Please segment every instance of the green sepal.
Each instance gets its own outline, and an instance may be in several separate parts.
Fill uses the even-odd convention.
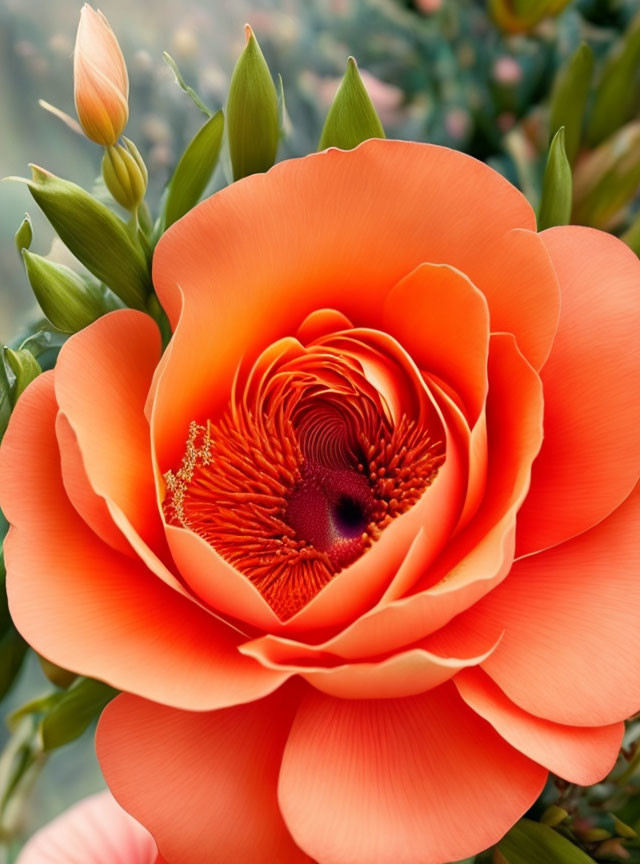
[[[227,124],[229,147],[234,181],[255,173],[267,171],[275,162],[280,135],[280,114],[276,89],[268,66],[251,27],[246,26],[247,43],[235,67],[230,85],[227,106]]]
[[[64,265],[58,264],[46,258],[24,250],[23,255],[27,275],[35,296],[42,310],[50,322],[59,330],[66,333],[74,333],[82,329],[107,312],[119,307],[118,301],[101,286],[91,282]]]
[[[596,864],[592,858],[564,837],[546,825],[522,818],[507,834],[498,845],[498,850],[508,864]]]
[[[220,110],[208,119],[186,148],[168,184],[163,216],[163,226],[164,230],[184,215],[197,204],[210,180],[219,159],[224,129],[224,116],[222,110]]]
[[[355,58],[349,57],[345,74],[327,115],[318,146],[319,151],[331,147],[335,147],[345,150],[353,149],[368,138],[385,138],[384,130],[372,102],[360,76]]]
[[[599,144],[633,117],[640,95],[640,13],[631,22],[622,40],[614,46],[613,52],[606,64],[597,87],[587,131],[587,141],[591,148]]]
[[[26,212],[23,220],[15,235],[15,242],[19,253],[21,253],[23,249],[29,249],[33,239],[33,232],[31,220],[29,214]]]
[[[552,89],[550,109],[550,140],[554,137],[561,126],[565,128],[565,151],[570,164],[573,163],[580,147],[585,109],[593,72],[594,56],[591,47],[586,43],[582,43],[558,72]]]
[[[542,193],[538,217],[538,230],[544,230],[551,227],[569,224],[571,218],[572,200],[572,177],[571,168],[565,151],[564,134],[564,127],[560,127],[556,133],[550,145],[542,186]]]
[[[15,351],[8,347],[4,347],[4,354],[8,366],[15,377],[15,381],[12,390],[12,400],[14,405],[27,387],[33,380],[41,374],[42,370],[34,355],[27,349],[19,349]]]
[[[25,180],[35,201],[40,207],[62,241],[80,262],[129,306],[143,310],[145,299],[151,289],[150,275],[145,257],[140,247],[132,239],[124,222],[103,204],[79,186],[32,165],[32,180]]]
[[[134,142],[127,138],[123,138],[124,144],[116,144],[105,148],[102,164],[102,175],[107,188],[115,200],[124,208],[130,211],[135,211],[141,204],[146,193],[148,178],[147,168]]]
[[[42,720],[40,730],[44,750],[49,751],[60,747],[80,737],[93,720],[97,718],[105,706],[116,696],[118,691],[101,682],[88,678],[79,678],[68,690],[63,692],[53,706],[45,714]]]

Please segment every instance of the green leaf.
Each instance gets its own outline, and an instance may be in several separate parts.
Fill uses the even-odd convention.
[[[638,213],[627,230],[621,235],[621,239],[640,257],[640,211]]]
[[[538,230],[542,230],[556,226],[569,224],[571,218],[572,196],[572,179],[571,168],[565,151],[564,140],[564,127],[560,127],[556,133],[551,143],[543,179],[542,194],[538,219]]]
[[[631,22],[622,41],[615,44],[613,52],[606,65],[596,89],[594,102],[587,130],[587,142],[592,147],[597,145],[633,117],[640,95],[640,13]]]
[[[509,864],[595,864],[592,858],[554,830],[545,825],[524,818],[514,826],[498,845],[498,850]]]
[[[151,289],[149,269],[142,250],[132,239],[124,222],[101,203],[79,186],[56,176],[36,166],[31,166],[33,176],[31,180],[25,180],[35,201],[40,207],[62,241],[82,264],[128,305],[143,310],[145,299]]]
[[[180,218],[198,203],[216,167],[220,152],[224,127],[224,116],[221,110],[208,119],[186,148],[170,180],[164,210],[164,229],[168,227]]]
[[[0,701],[11,688],[20,671],[29,646],[11,624],[0,639]]]
[[[166,51],[162,53],[165,62],[170,68],[175,76],[176,82],[181,89],[189,96],[197,107],[207,116],[210,117],[214,114],[205,104],[198,95],[194,89],[187,85],[182,76],[176,63],[172,57]]]
[[[328,113],[322,132],[318,149],[322,150],[328,147],[335,147],[346,150],[352,149],[365,140],[372,138],[384,138],[385,134],[378,116],[360,76],[355,58],[349,57],[345,74]]]
[[[594,60],[592,48],[586,43],[582,43],[559,71],[554,82],[551,98],[550,113],[550,139],[554,137],[561,126],[565,128],[565,150],[569,161],[572,165],[580,147],[585,108],[591,82]]]
[[[16,351],[6,347],[3,350],[8,365],[15,377],[12,396],[14,405],[27,387],[36,377],[41,374],[42,370],[33,354],[27,349],[20,349]]]
[[[29,249],[33,239],[33,233],[31,221],[29,214],[26,212],[24,218],[20,226],[15,235],[15,242],[19,253],[21,253],[23,249]]]
[[[87,678],[81,678],[66,691],[62,693],[49,710],[45,713],[41,725],[41,733],[44,750],[49,751],[62,746],[79,737],[99,714],[109,701],[117,695],[117,691],[102,682]]]
[[[101,286],[91,282],[67,267],[31,252],[24,250],[23,255],[27,275],[35,296],[42,310],[48,319],[56,328],[64,333],[74,333],[82,329],[107,312],[119,307],[115,297],[110,297]]]
[[[234,181],[255,173],[267,171],[275,162],[280,135],[280,115],[276,90],[268,66],[251,28],[246,26],[247,43],[235,67],[230,86],[227,107],[227,122],[229,149],[233,171]]]
[[[11,414],[13,398],[13,389],[8,379],[4,359],[0,352],[0,441],[1,441],[8,424]]]

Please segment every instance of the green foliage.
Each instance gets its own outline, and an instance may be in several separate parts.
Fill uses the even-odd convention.
[[[328,147],[336,147],[346,150],[352,149],[362,142],[370,138],[385,138],[384,130],[372,102],[360,76],[355,59],[350,56],[345,74],[331,106],[322,131],[318,149],[322,150]]]
[[[148,266],[141,248],[132,238],[124,222],[98,200],[76,184],[62,179],[36,166],[32,166],[32,179],[26,182],[33,197],[63,242],[81,263],[128,305],[140,309],[144,309],[144,301],[151,288]]]
[[[568,840],[546,825],[523,819],[514,826],[498,845],[498,850],[503,857],[504,864],[594,864],[594,860]]]
[[[169,182],[163,215],[163,228],[167,228],[197,204],[211,178],[219,159],[224,129],[224,116],[221,110],[208,119],[186,148]]]
[[[593,51],[587,43],[583,42],[560,69],[556,77],[551,95],[550,110],[550,136],[554,137],[561,126],[565,128],[565,147],[568,160],[572,165],[578,153],[584,122],[584,114],[591,83],[594,61]]]

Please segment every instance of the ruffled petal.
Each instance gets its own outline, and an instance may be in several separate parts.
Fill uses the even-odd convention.
[[[44,656],[63,667],[162,702],[192,709],[207,709],[252,700],[274,690],[288,675],[267,670],[236,650],[245,637],[160,581],[142,563],[107,546],[88,528],[67,499],[60,475],[60,459],[54,428],[58,407],[54,395],[54,373],[44,373],[25,391],[13,413],[0,453],[0,484],[3,509],[12,526],[5,542],[8,596],[12,618],[25,639]]]
[[[349,152],[335,150],[281,163],[265,175],[254,175],[214,195],[173,226],[160,240],[154,255],[154,284],[175,329],[172,352],[157,383],[154,433],[161,471],[171,468],[180,460],[190,421],[218,415],[227,403],[240,354],[252,361],[265,346],[296,331],[300,323],[314,310],[333,307],[359,326],[380,328],[382,302],[393,285],[424,261],[443,262],[461,270],[483,291],[482,276],[500,238],[514,227],[535,229],[535,217],[528,202],[514,187],[481,162],[453,150],[417,143],[372,140]],[[531,283],[518,280],[523,290]]]
[[[624,732],[624,723],[595,727],[576,727],[557,724],[530,714],[515,705],[481,669],[467,669],[456,676],[455,683],[459,693],[467,704],[482,717],[511,745],[552,772],[572,783],[583,785],[591,785],[603,779],[613,768],[621,745]]]
[[[585,227],[569,226],[545,230],[541,236],[551,255],[560,280],[562,292],[562,312],[557,336],[550,356],[541,373],[545,397],[545,441],[533,469],[530,493],[519,515],[517,553],[521,555],[548,548],[585,531],[607,516],[630,493],[640,474],[640,291],[640,261],[624,243],[608,234]]]
[[[388,864],[389,860],[400,864],[437,864],[464,858],[495,843],[535,800],[544,785],[546,771],[509,746],[486,722],[465,705],[450,683],[421,696],[387,700],[339,700],[317,693],[306,696],[294,721],[284,754],[279,786],[279,802],[285,820],[296,842],[319,864]]]
[[[278,808],[276,790],[282,753],[298,701],[296,694],[287,688],[250,705],[205,713],[182,712],[124,694],[116,698],[103,713],[97,731],[97,752],[105,778],[119,802],[151,831],[167,864],[286,864],[312,864],[290,837]]]
[[[475,652],[478,638],[481,644],[503,631],[500,645],[482,666],[511,700],[526,711],[557,723],[580,726],[605,726],[623,720],[640,710],[640,629],[637,624],[640,599],[638,526],[640,518],[640,486],[615,512],[592,530],[548,551],[516,561],[507,580],[480,603],[454,620],[447,646],[455,646],[457,651]]]

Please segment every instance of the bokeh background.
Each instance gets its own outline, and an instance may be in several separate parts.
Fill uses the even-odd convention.
[[[204,119],[181,90],[161,57],[164,49],[172,53],[184,76],[213,110],[223,105],[233,65],[244,44],[243,22],[251,22],[274,75],[282,74],[291,127],[278,156],[301,155],[316,148],[324,118],[349,56],[354,55],[389,136],[429,141],[456,147],[487,161],[521,187],[535,204],[548,141],[548,99],[556,70],[585,38],[600,61],[616,46],[640,6],[640,0],[574,0],[559,16],[541,21],[530,34],[505,35],[488,14],[486,0],[103,0],[101,5],[121,43],[131,78],[131,118],[127,133],[137,143],[151,172],[150,203],[156,201],[182,150]],[[0,0],[0,176],[27,176],[30,161],[92,189],[99,170],[101,151],[37,105],[40,98],[73,115],[72,53],[81,0]],[[39,317],[12,238],[26,210],[34,220],[34,252],[49,254],[53,236],[22,183],[0,183],[0,342],[14,342],[30,320]],[[29,833],[80,797],[103,786],[89,734],[55,754],[31,795],[19,839],[9,858]],[[5,714],[51,688],[31,654],[16,686],[1,708]],[[212,180],[212,189],[226,182],[223,166]],[[0,746],[8,733],[0,726]],[[632,73],[628,86],[640,84]],[[636,72],[640,76],[640,46]]]

